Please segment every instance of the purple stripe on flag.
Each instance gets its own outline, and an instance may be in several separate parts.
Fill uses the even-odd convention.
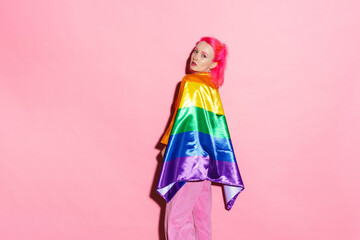
[[[208,180],[219,183],[229,185],[243,187],[243,183],[236,162],[219,161],[211,159],[209,156],[188,156],[186,157],[179,157],[172,160],[164,162],[158,186],[157,188],[163,188],[168,185],[175,182],[185,181]]]

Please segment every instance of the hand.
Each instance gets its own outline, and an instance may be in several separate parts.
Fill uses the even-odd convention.
[[[161,156],[164,157],[166,149],[167,146],[165,146],[161,151]]]

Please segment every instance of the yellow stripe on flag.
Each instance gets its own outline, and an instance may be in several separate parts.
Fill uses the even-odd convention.
[[[183,97],[179,105],[178,109],[187,107],[191,107],[195,106],[197,107],[206,109],[206,110],[220,115],[224,115],[224,112],[220,98],[218,90],[202,83],[197,82],[193,82],[187,81],[185,84],[186,86],[183,91]]]

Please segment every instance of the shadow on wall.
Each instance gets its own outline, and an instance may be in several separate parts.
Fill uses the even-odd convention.
[[[161,208],[160,212],[158,228],[159,238],[161,240],[165,240],[164,221],[165,217],[166,201],[158,194],[156,190],[162,167],[163,159],[160,153],[159,151],[159,153],[156,157],[157,162],[158,162],[153,179],[153,181],[150,192],[150,198],[154,200],[160,207]],[[178,82],[174,93],[173,100],[170,112],[170,115],[163,133],[158,140],[156,146],[155,144],[155,149],[157,149],[160,151],[164,148],[164,144],[160,142],[162,137],[166,130],[169,126],[171,121],[171,119],[175,111],[175,104],[179,90],[181,82]],[[190,67],[191,55],[192,51],[191,51],[188,58],[186,62],[185,70],[185,74],[191,74]]]
[[[150,198],[154,200],[154,201],[158,203],[161,209],[160,212],[158,228],[159,238],[161,240],[165,240],[164,221],[165,217],[166,201],[156,192],[158,180],[159,179],[162,165],[163,159],[160,153],[159,153],[156,158],[158,162],[158,164],[154,175],[153,182],[150,193]],[[156,147],[158,150],[159,146],[164,144],[159,144]]]
[[[160,240],[165,240],[164,221],[165,216],[166,202],[157,192],[157,186],[161,171],[163,162],[163,158],[160,153],[156,156],[157,163],[158,162],[153,179],[153,181],[150,192],[150,198],[154,200],[159,205],[161,209],[159,219],[159,223],[158,227],[159,237]],[[170,115],[168,119],[164,133],[169,126],[171,121],[171,118],[175,111],[175,103],[180,86],[180,82],[179,82],[176,87],[174,94],[173,101],[171,108]],[[163,145],[160,141],[163,135],[161,135],[156,144],[155,149],[158,149],[160,152],[164,147],[164,143]]]

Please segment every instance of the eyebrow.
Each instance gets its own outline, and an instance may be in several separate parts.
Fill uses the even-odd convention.
[[[203,51],[201,52],[205,54],[205,55],[209,55],[207,52]],[[196,47],[193,49],[199,51],[197,47]]]

